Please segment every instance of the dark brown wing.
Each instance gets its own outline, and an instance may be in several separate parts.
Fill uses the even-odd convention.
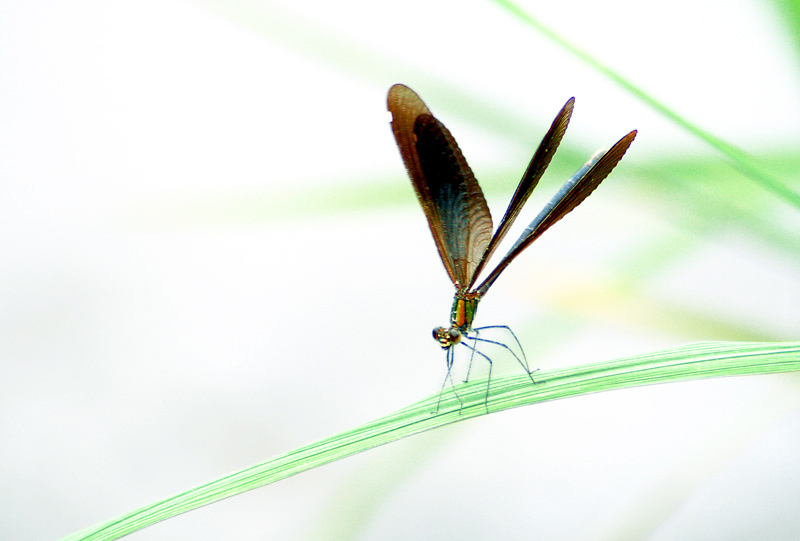
[[[565,184],[527,228],[523,232],[515,244],[503,258],[498,265],[482,283],[477,289],[478,294],[483,295],[507,266],[515,258],[547,229],[576,207],[594,191],[597,187],[610,173],[621,159],[635,138],[638,131],[634,130],[617,142],[611,149],[604,153],[596,155],[569,180]]]
[[[574,98],[570,98],[557,115],[548,131],[533,156],[513,196],[496,232],[493,236],[472,278],[472,282],[468,284],[468,288],[472,288],[478,276],[512,225],[548,166],[561,141],[568,126],[574,107]]]
[[[419,97],[410,89],[402,85],[393,85],[388,94],[388,108],[393,117],[391,124],[399,148],[419,201],[424,211],[442,261],[455,287],[461,289],[473,281],[474,272],[491,238],[493,227],[489,210],[481,190],[473,174],[451,134],[431,113]]]

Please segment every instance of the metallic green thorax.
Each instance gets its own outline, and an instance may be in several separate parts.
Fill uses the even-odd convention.
[[[468,332],[472,330],[472,324],[477,310],[477,306],[482,294],[476,292],[462,292],[460,291],[456,293],[451,312],[451,322],[450,327],[438,327],[433,330],[433,337],[439,343],[442,348],[447,349],[456,344],[460,343],[462,339]],[[448,355],[448,367],[452,362],[452,356]]]
[[[467,331],[471,330],[480,297],[477,293],[456,293],[451,311],[451,325],[457,328],[462,332],[466,333]]]

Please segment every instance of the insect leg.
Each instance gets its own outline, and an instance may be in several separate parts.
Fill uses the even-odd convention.
[[[489,370],[487,379],[487,383],[484,403],[486,410],[487,414],[489,413],[488,406],[488,402],[491,378],[493,363],[490,357],[483,353],[478,350],[477,347],[468,345],[465,341],[460,342],[466,347],[472,350],[473,354],[472,355],[476,353],[486,359],[489,364]],[[482,339],[475,337],[468,337],[476,341],[481,341],[494,343],[494,342],[487,340]]]
[[[472,330],[476,331],[476,336],[472,338],[473,340],[490,343],[504,348],[510,352],[529,376],[532,382],[536,383],[532,376],[532,372],[529,367],[525,353],[520,342],[511,328],[505,325],[494,325],[492,326],[487,326],[474,329]],[[521,359],[509,346],[504,343],[479,337],[477,331],[494,328],[505,329],[512,336],[522,355]],[[534,372],[539,369],[532,371]]]
[[[467,374],[464,380],[463,379],[464,383],[468,382],[472,367],[475,353],[475,348],[470,348],[472,351],[470,357]],[[477,330],[473,330],[475,337],[464,335],[464,337],[469,339],[478,340],[478,334],[479,334]]]
[[[448,380],[449,380],[454,393],[460,405],[459,413],[463,407],[463,403],[456,390],[454,382],[453,382],[451,370],[454,362],[454,347],[448,347],[446,354],[447,371],[445,376],[437,403],[436,410],[430,414],[438,414],[444,390]]]

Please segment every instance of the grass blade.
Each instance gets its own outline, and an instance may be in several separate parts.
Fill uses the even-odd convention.
[[[492,0],[510,13],[601,73],[662,115],[719,151],[729,159],[733,167],[749,178],[796,207],[800,209],[800,195],[780,181],[761,169],[752,157],[742,149],[708,131],[701,128],[670,108],[593,56],[573,44],[543,24],[509,0]]]
[[[430,415],[436,404],[438,393],[404,409],[357,428],[292,451],[240,471],[68,536],[63,540],[109,540],[118,538],[168,518],[265,485],[365,450],[434,428],[484,415],[485,380],[479,380],[457,387],[465,408],[459,411],[458,402],[451,394],[444,398],[439,415]],[[695,344],[682,348],[588,365],[537,372],[537,385],[532,385],[526,375],[493,378],[489,406],[490,413],[516,407],[603,391],[655,384],[715,377],[780,373],[800,370],[800,342],[780,343],[726,343],[713,342]]]

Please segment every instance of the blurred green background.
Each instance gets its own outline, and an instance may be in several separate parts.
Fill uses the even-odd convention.
[[[800,192],[800,3],[749,0],[520,2],[524,11],[702,129],[743,150],[757,174],[742,168],[494,1],[320,2],[262,1],[31,2],[0,5],[0,486],[0,538],[45,539],[64,535],[388,413],[440,389],[445,358],[429,329],[446,323],[453,293],[391,135],[385,92],[397,81],[412,87],[453,133],[483,187],[497,222],[550,120],[569,97],[576,96],[575,114],[561,149],[516,227],[518,231],[593,152],[636,128],[640,134],[620,166],[584,204],[541,238],[507,270],[481,305],[476,325],[508,324],[516,331],[534,368],[575,365],[708,340],[782,341],[800,337],[800,205],[791,194]],[[800,537],[800,385],[795,375],[696,382],[615,392],[505,412],[402,441],[178,517],[134,534],[139,539],[788,539]],[[500,358],[497,370],[514,370],[514,361]]]

